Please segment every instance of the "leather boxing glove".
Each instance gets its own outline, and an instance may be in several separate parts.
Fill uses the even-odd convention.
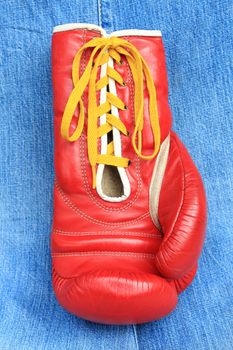
[[[171,114],[168,102],[168,90],[164,50],[160,31],[131,30],[115,32],[108,36],[99,26],[80,24],[71,24],[55,27],[52,41],[52,72],[54,96],[54,123],[55,153],[54,157],[56,178],[54,189],[54,214],[51,243],[53,266],[53,287],[59,303],[66,309],[77,316],[100,323],[119,324],[141,323],[156,320],[167,315],[176,307],[178,295],[193,281],[197,268],[197,262],[203,245],[206,221],[206,205],[205,194],[201,178],[185,147],[171,129]]]

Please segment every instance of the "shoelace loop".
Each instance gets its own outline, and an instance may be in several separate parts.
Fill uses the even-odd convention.
[[[134,105],[135,125],[132,137],[132,145],[137,155],[143,159],[151,159],[155,157],[159,150],[160,144],[160,130],[155,86],[148,65],[134,45],[124,39],[116,37],[109,38],[95,38],[83,45],[75,55],[72,66],[72,78],[74,87],[69,97],[63,113],[61,128],[61,135],[67,140],[71,142],[75,141],[79,138],[83,131],[84,123],[84,106],[82,98],[85,89],[88,85],[88,109],[87,132],[88,154],[89,161],[92,168],[93,184],[94,189],[96,185],[96,164],[101,164],[125,167],[129,166],[129,159],[115,156],[113,142],[108,143],[107,154],[98,154],[97,145],[97,139],[111,131],[113,127],[117,128],[122,134],[128,135],[128,131],[122,121],[117,117],[110,113],[112,104],[122,111],[126,108],[125,104],[121,99],[110,92],[106,92],[106,102],[101,105],[97,105],[96,92],[107,85],[110,77],[123,86],[125,84],[121,76],[115,69],[108,66],[106,75],[97,81],[98,67],[108,62],[110,57],[115,61],[121,65],[121,56],[124,55],[130,67],[135,86]],[[144,77],[149,97],[149,111],[150,121],[154,142],[153,152],[149,155],[142,154],[142,134],[144,119]],[[88,49],[92,49],[88,63],[82,75],[79,77],[80,62],[83,52]],[[79,106],[79,116],[74,130],[70,135],[70,127],[75,111]],[[106,113],[106,123],[98,127],[98,118]]]

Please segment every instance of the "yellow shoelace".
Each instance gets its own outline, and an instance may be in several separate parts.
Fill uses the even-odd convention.
[[[123,111],[127,108],[122,100],[110,92],[106,92],[106,102],[97,106],[96,92],[107,86],[111,78],[121,85],[125,85],[122,76],[113,68],[108,66],[106,75],[97,81],[98,67],[108,62],[110,57],[119,64],[121,63],[121,55],[125,56],[130,67],[134,83],[134,112],[135,118],[134,122],[135,126],[132,136],[132,144],[135,151],[138,156],[144,159],[152,159],[158,153],[160,145],[160,130],[156,98],[156,92],[154,84],[149,68],[147,64],[134,45],[121,38],[112,37],[110,38],[96,38],[88,42],[80,48],[74,58],[72,68],[72,78],[74,87],[69,97],[63,114],[61,126],[61,134],[67,140],[72,142],[77,140],[80,136],[83,130],[84,124],[84,106],[82,98],[85,89],[88,85],[88,117],[87,132],[88,154],[89,161],[92,168],[93,184],[94,189],[96,185],[96,164],[101,164],[125,167],[129,166],[129,159],[115,156],[113,142],[108,143],[106,154],[99,154],[97,147],[97,139],[111,131],[115,126],[124,136],[128,134],[126,127],[119,118],[111,114],[111,104]],[[149,155],[142,154],[142,134],[144,118],[144,78],[149,96],[149,110],[151,129],[153,134],[154,142],[153,152]],[[85,49],[93,49],[88,63],[83,74],[79,77],[80,62],[82,55]],[[79,117],[74,131],[70,135],[70,127],[73,116],[77,107],[79,107]],[[98,118],[106,113],[106,123],[98,127]]]

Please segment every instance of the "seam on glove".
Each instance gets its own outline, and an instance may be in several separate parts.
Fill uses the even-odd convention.
[[[105,251],[89,251],[85,252],[77,252],[57,253],[52,253],[52,257],[55,258],[63,257],[84,256],[116,256],[131,257],[139,259],[153,259],[155,258],[155,254],[138,253],[130,252],[125,252]]]
[[[171,133],[171,137],[175,143],[178,150],[179,155],[180,155],[179,159],[181,163],[183,172],[183,174],[182,179],[183,177],[182,186],[182,198],[180,206],[173,224],[170,230],[170,234],[165,237],[165,238],[161,245],[160,249],[164,246],[171,236],[174,231],[175,227],[177,223],[181,212],[183,207],[185,195],[185,170],[182,157],[180,150],[180,148],[174,136]]]
[[[130,231],[126,232],[106,231],[90,232],[71,232],[58,229],[53,229],[53,234],[57,234],[67,236],[87,236],[103,235],[130,236],[146,237],[149,238],[161,237],[163,236],[159,233],[152,233],[138,232],[134,232]]]
[[[67,280],[76,280],[82,278],[83,275],[87,276],[86,275],[86,273],[79,275],[75,275],[71,277],[63,276],[59,273],[57,271],[55,267],[54,268],[54,263],[52,263],[52,274],[56,274],[55,278],[58,277],[63,280],[65,281],[65,280],[69,281]],[[131,271],[127,271],[127,273],[133,276],[136,276],[134,275],[136,274]],[[143,275],[143,277],[145,273],[143,272],[138,272],[137,275]],[[151,275],[155,276],[157,276],[152,273],[148,273]],[[94,269],[93,273],[97,272]],[[164,279],[163,277],[159,276],[160,278]],[[107,270],[105,269],[105,271],[109,271]],[[100,271],[98,270],[97,270],[98,272]]]

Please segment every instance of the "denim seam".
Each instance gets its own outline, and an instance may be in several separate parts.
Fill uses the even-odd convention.
[[[98,22],[99,26],[103,27],[102,26],[102,5],[101,0],[98,0]]]

